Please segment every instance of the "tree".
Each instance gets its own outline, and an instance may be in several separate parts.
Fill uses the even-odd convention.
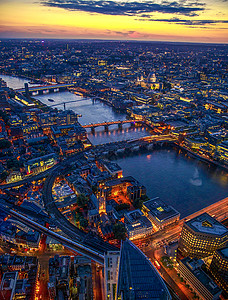
[[[19,170],[22,165],[22,163],[20,163],[16,158],[12,158],[8,160],[7,163],[7,167],[8,169]]]
[[[80,217],[79,224],[80,222],[80,227],[85,228],[88,226],[88,220],[82,217],[81,219]]]
[[[12,145],[10,141],[3,139],[1,140],[0,141],[0,149],[3,149],[10,148]]]
[[[9,174],[9,172],[5,170],[0,174],[0,180],[1,182],[6,180],[6,179]]]
[[[77,198],[77,202],[78,206],[82,208],[86,206],[87,205],[89,201],[88,197],[85,196],[85,194],[80,194]]]
[[[120,222],[116,223],[113,227],[114,238],[118,240],[125,240],[126,238],[127,231],[124,224]]]

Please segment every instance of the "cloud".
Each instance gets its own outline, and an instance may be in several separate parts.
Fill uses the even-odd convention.
[[[151,0],[147,1],[140,2],[134,1],[130,2],[114,1],[106,0],[108,1],[100,0],[41,0],[41,4],[45,6],[52,7],[56,7],[68,10],[77,11],[82,11],[92,13],[96,13],[108,15],[117,15],[138,16],[141,14],[146,14],[154,12],[164,13],[179,14],[189,16],[194,16],[205,9],[205,4],[197,1],[189,3],[186,1],[180,0],[180,2],[174,1],[170,2],[164,1],[159,4]]]
[[[218,24],[227,24],[228,22],[228,20],[197,20],[181,19],[177,18],[165,19],[154,19],[150,18],[146,19],[144,18],[139,20],[144,21],[151,21],[171,23],[184,25],[191,26],[202,26]]]

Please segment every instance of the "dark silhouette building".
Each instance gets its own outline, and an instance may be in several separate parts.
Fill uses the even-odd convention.
[[[120,258],[118,277],[117,292],[117,299],[125,300],[154,299],[171,299],[169,292],[163,280],[155,268],[150,261],[133,243],[127,240],[122,242]]]

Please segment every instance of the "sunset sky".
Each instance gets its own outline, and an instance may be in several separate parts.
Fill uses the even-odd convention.
[[[143,1],[127,0],[114,0],[110,1],[98,0],[0,0],[0,38],[54,38],[107,39],[147,40],[156,41],[170,41],[228,43],[228,0],[177,0],[171,1],[167,0],[147,0]]]

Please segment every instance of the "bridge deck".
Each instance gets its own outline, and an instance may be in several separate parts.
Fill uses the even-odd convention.
[[[38,86],[33,87],[29,87],[29,92],[31,92],[41,90],[53,89],[66,87],[70,87],[74,85],[75,84],[56,84],[52,85]],[[16,89],[16,91],[21,92],[25,92],[25,88],[21,88],[23,89]]]
[[[147,124],[143,121],[139,120],[120,120],[116,121],[104,122],[93,124],[84,125],[81,127],[87,128],[96,127],[109,125],[116,124],[134,123],[140,123],[145,124],[143,123]]]

